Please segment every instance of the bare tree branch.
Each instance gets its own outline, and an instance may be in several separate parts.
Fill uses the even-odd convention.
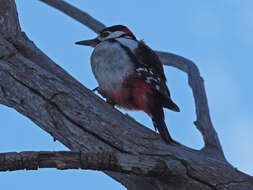
[[[196,65],[191,61],[181,56],[175,54],[163,52],[156,51],[161,60],[164,65],[172,66],[177,68],[187,73],[190,87],[192,88],[195,104],[196,109],[197,119],[194,123],[198,128],[204,138],[205,146],[202,151],[218,154],[220,154],[220,156],[224,157],[223,151],[219,141],[218,136],[212,124],[210,116],[209,111],[208,103],[205,90],[203,78],[200,75],[200,73]],[[65,13],[71,17],[75,19],[97,33],[106,26],[86,13],[70,5],[62,0],[39,0]]]
[[[86,26],[87,26],[95,32],[98,33],[106,26],[88,14],[73,6],[64,1],[58,0],[39,0],[63,12],[69,16],[73,18],[81,23]]]
[[[74,152],[68,151],[26,151],[18,153],[16,152],[0,153],[0,171],[4,171],[29,170],[38,170],[38,168],[54,168],[62,170],[71,169],[81,169],[104,170],[145,176],[168,175],[168,170],[164,172],[164,167],[165,163],[161,160],[148,157],[149,156],[138,156],[126,154],[114,153],[107,152],[93,153]],[[144,163],[140,165],[140,160]]]
[[[220,154],[224,157],[222,148],[219,141],[218,136],[212,124],[210,116],[207,98],[204,85],[204,81],[200,74],[199,70],[196,65],[191,61],[183,57],[170,53],[161,52],[157,52],[163,64],[175,67],[187,73],[189,85],[192,89],[195,102],[196,112],[197,116],[197,120],[193,123],[197,126],[201,133],[204,139],[205,144],[204,151],[215,153],[215,152]]]
[[[143,189],[147,190],[162,189],[182,190],[180,189],[222,190],[253,189],[253,178],[233,168],[224,158],[215,151],[196,151],[183,146],[170,146],[164,143],[157,134],[139,124],[131,118],[127,117],[106,103],[82,85],[51,60],[33,44],[19,28],[17,19],[15,5],[13,0],[0,0],[0,103],[13,108],[30,119],[40,127],[46,131],[73,151],[83,152],[81,154],[96,154],[99,152],[109,152],[119,158],[118,161],[123,164],[129,162],[130,166],[132,162],[140,167],[141,171],[136,171],[135,167],[124,166],[129,168],[129,173],[125,169],[121,172],[105,172],[131,190]],[[149,170],[148,166],[154,169],[159,166],[158,172],[164,171],[165,175],[158,174],[151,177],[145,177],[140,175],[150,176]],[[11,31],[9,35],[4,35],[6,28]],[[3,23],[14,28],[2,27]],[[8,16],[13,16],[14,19],[9,19]],[[181,65],[181,68],[190,69]],[[123,160],[128,158],[127,162]],[[133,158],[137,158],[134,162]]]
[[[155,177],[159,176],[163,178],[167,177],[174,180],[179,176],[183,180],[194,177],[187,165],[187,163],[182,164],[184,161],[175,159],[169,163],[162,159],[141,155],[132,155],[112,152],[88,153],[64,151],[42,151],[38,152],[34,151],[27,151],[18,153],[16,152],[0,153],[0,171],[30,170],[38,170],[38,168],[54,168],[62,170],[71,169],[89,169],[103,171],[105,170],[129,174],[139,175],[149,177]],[[214,189],[219,189],[220,187],[238,184],[247,186],[251,184],[246,180],[239,179],[233,181],[229,181],[224,184],[220,183],[216,184],[212,184],[212,181],[208,182],[208,186]],[[220,165],[219,171],[230,170],[229,166]],[[206,168],[205,172],[212,171],[212,160]]]
[[[19,24],[18,15],[16,11],[16,7],[15,3],[10,3],[7,1],[1,1],[0,14],[0,31],[4,37],[9,38],[15,36],[19,33],[20,33],[21,29]]]

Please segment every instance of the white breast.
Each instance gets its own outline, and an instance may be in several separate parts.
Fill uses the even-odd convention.
[[[104,41],[105,42],[101,42],[98,46],[96,46],[92,54],[91,59],[92,70],[99,84],[99,87],[103,90],[113,90],[121,84],[125,78],[134,72],[134,64],[129,56],[126,52],[120,45],[120,44],[116,42],[112,42]]]

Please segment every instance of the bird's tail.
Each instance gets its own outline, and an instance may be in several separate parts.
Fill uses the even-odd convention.
[[[165,102],[164,100],[164,107],[165,107],[172,110],[176,112],[180,112],[180,110],[178,106],[169,98],[167,98]]]
[[[166,125],[164,119],[164,115],[163,110],[161,107],[159,110],[155,110],[155,111],[151,113],[153,124],[156,130],[158,130],[163,140],[167,143],[173,143],[174,141],[171,137],[169,133]]]

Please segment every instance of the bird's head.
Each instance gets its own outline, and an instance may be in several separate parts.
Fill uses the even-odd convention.
[[[136,38],[132,32],[125,26],[121,25],[113,25],[115,26],[108,27],[102,30],[99,34],[95,39],[79,41],[75,43],[79,45],[85,45],[94,47],[100,43],[101,42],[107,40],[114,39],[122,37],[124,37],[136,40]]]

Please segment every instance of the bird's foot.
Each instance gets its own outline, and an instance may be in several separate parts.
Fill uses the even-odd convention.
[[[108,103],[114,107],[116,104],[112,99],[106,97],[106,95],[102,92],[104,91],[101,91],[99,87],[94,88],[92,91],[95,92],[97,91],[97,92],[105,98],[106,98],[106,103]]]
[[[106,102],[109,104],[114,107],[116,104],[112,99],[106,98]]]
[[[92,90],[94,92],[98,91],[99,93],[99,87],[97,87]]]

